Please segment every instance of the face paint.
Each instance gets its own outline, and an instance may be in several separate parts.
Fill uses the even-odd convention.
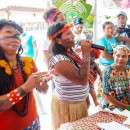
[[[11,38],[15,38],[19,40],[21,40],[19,36],[17,35],[19,34],[16,34],[12,36],[6,36],[2,38],[0,38],[0,41],[3,40]]]
[[[12,36],[6,36],[2,38],[0,38],[0,41],[2,41],[6,39],[13,38],[17,38],[15,39],[21,40],[18,34],[16,34]],[[10,46],[13,48],[18,49],[20,45],[16,44],[15,45],[13,44],[8,43],[4,43],[5,45]]]

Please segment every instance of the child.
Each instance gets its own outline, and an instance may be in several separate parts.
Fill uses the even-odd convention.
[[[97,73],[100,77],[101,82],[102,80],[102,75],[101,71],[99,67],[95,62],[95,58],[96,59],[99,57],[100,53],[101,52],[97,49],[92,48],[91,50],[90,57],[90,72],[89,81],[90,89],[90,93],[94,102],[95,106],[99,105],[99,102],[97,101],[96,94],[94,88],[94,83],[97,77]]]

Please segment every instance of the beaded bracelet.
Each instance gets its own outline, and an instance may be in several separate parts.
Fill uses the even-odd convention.
[[[130,104],[128,107],[128,111],[130,111]]]
[[[20,91],[19,93],[18,89],[16,89],[12,91],[7,94],[7,96],[10,102],[12,102],[12,106],[13,105],[20,101],[23,97],[22,98]]]
[[[18,89],[20,93],[20,94],[22,97],[26,95],[27,93],[20,87],[18,87]]]
[[[84,62],[88,62],[89,64],[90,60],[90,56],[86,57],[83,57],[82,60]]]

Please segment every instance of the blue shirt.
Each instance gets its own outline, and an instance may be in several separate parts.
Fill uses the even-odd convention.
[[[121,43],[117,42],[115,37],[113,35],[111,39],[110,39],[105,36],[103,36],[103,37],[99,39],[98,44],[99,45],[104,46],[106,49],[106,53],[112,55],[113,53],[113,48],[114,48]],[[114,60],[105,58],[101,56],[100,56],[99,60],[99,64],[103,65],[103,64],[107,65],[111,65],[113,62],[114,64]]]
[[[23,49],[23,54],[21,55],[25,56],[29,56],[33,58],[34,58],[34,50],[33,43],[35,40],[33,36],[25,33],[24,32],[21,36],[21,41]]]

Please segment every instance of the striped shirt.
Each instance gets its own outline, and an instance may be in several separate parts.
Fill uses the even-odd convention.
[[[62,99],[60,100],[71,101],[82,101],[86,99],[89,93],[89,85],[83,86],[75,83],[71,81],[60,75],[56,75],[55,77],[54,75],[53,81],[55,85],[55,92],[58,98]],[[53,68],[58,62],[66,60],[72,62],[74,65],[74,63],[71,59],[66,56],[59,54],[57,55],[52,57],[50,60],[49,64],[50,68]],[[63,70],[65,67],[66,66],[63,66]]]

